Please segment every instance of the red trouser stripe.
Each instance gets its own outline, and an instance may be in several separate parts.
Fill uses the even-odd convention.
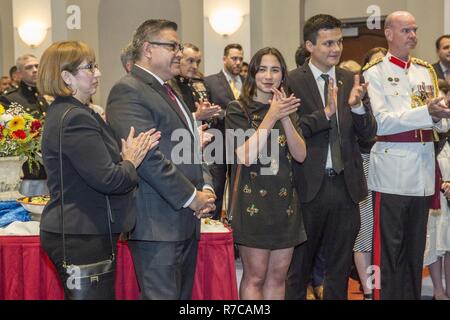
[[[381,197],[381,193],[377,192],[375,194],[374,223],[374,227],[373,258],[373,265],[378,267],[378,270],[380,270],[381,260],[381,238],[380,213]],[[380,288],[375,288],[373,294],[374,300],[380,300],[380,296],[381,292]],[[375,275],[381,277],[381,272],[378,274],[376,271]],[[381,278],[379,282],[381,285]]]

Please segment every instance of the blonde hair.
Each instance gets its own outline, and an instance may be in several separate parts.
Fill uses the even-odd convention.
[[[73,92],[64,81],[61,74],[64,70],[74,74],[78,71],[77,69],[85,60],[89,63],[95,63],[95,53],[87,44],[77,41],[63,41],[54,43],[48,48],[46,50],[42,56],[38,72],[37,86],[40,93],[49,95],[54,97],[59,96],[70,96]]]

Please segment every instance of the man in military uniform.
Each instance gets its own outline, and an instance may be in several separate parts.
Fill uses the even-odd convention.
[[[219,106],[210,104],[204,82],[199,70],[199,66],[201,62],[202,56],[199,48],[193,44],[187,43],[183,45],[183,56],[180,61],[180,74],[169,81],[172,87],[183,100],[192,114],[197,123],[202,148],[210,142],[211,142],[213,135],[209,133],[205,132],[209,125],[214,122],[216,118],[220,116],[222,110]],[[205,121],[207,124],[203,125],[201,124]]]
[[[180,74],[171,80],[171,85],[177,93],[181,96],[191,112],[194,114],[194,118],[198,121],[211,121],[213,117],[218,117],[221,110],[220,106],[212,106],[208,103],[203,103],[208,101],[208,95],[202,78],[198,77],[199,71],[199,66],[201,62],[202,56],[199,48],[191,43],[184,44],[183,56],[180,62]]]
[[[25,54],[17,59],[16,65],[21,76],[21,80],[18,87],[7,90],[0,98],[0,104],[4,105],[6,108],[10,107],[12,103],[17,103],[22,106],[25,111],[36,118],[44,118],[48,105],[43,96],[38,93],[36,86],[37,78],[37,74],[39,63],[36,57],[30,54]],[[29,169],[28,162],[25,162],[23,166],[24,179],[41,180],[46,179],[46,173],[42,164],[38,170],[33,166],[31,173]]]
[[[371,150],[368,187],[374,191],[375,204],[373,264],[380,267],[380,274],[375,271],[375,276],[381,275],[381,287],[375,287],[374,299],[420,299],[422,272],[429,204],[429,197],[435,193],[435,160],[433,142],[433,129],[440,131],[447,130],[447,120],[450,116],[450,112],[443,103],[442,98],[438,98],[437,78],[433,67],[424,61],[410,57],[410,51],[415,48],[417,41],[416,33],[417,29],[415,18],[408,12],[399,11],[388,15],[385,24],[385,35],[390,49],[386,56],[364,67],[364,78],[369,84],[368,91],[374,115],[378,123],[377,141]]]
[[[18,58],[16,65],[21,75],[21,81],[18,87],[9,89],[0,96],[0,103],[4,105],[7,109],[12,103],[18,103],[23,107],[25,111],[31,114],[35,117],[42,118],[47,110],[48,105],[44,97],[39,94],[36,87],[37,74],[39,63],[36,57],[30,54],[26,54]]]
[[[7,76],[4,76],[0,77],[0,94],[1,94],[6,90],[11,88],[11,79]]]

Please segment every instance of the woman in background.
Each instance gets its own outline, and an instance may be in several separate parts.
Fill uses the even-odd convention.
[[[360,211],[361,226],[354,245],[354,260],[363,291],[365,301],[366,300],[372,300],[372,290],[367,284],[370,273],[368,270],[372,263],[373,222],[374,212],[372,204],[372,192],[369,190],[368,196],[359,203]],[[370,151],[376,140],[367,141],[359,140],[359,144],[361,155],[363,159],[363,167],[366,179],[368,181],[368,174],[370,155]],[[363,61],[363,69],[375,61],[386,56],[387,50],[382,47],[376,47],[367,52]],[[372,112],[368,96],[367,94],[363,101],[366,112]]]
[[[430,209],[427,227],[427,239],[424,257],[424,265],[428,265],[433,286],[433,300],[450,300],[450,210],[449,203],[442,192],[439,192],[439,198],[434,198],[438,204],[432,202],[432,208]],[[439,134],[439,141],[435,143],[435,153],[439,167],[441,176],[441,180],[450,182],[450,132]],[[441,95],[446,97],[446,102],[449,106],[450,96],[450,84],[444,80],[439,80],[439,88]],[[443,272],[445,276],[445,289],[442,282],[442,276]]]

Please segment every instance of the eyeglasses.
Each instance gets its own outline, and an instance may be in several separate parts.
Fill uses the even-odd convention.
[[[87,64],[88,65],[78,67],[77,70],[88,70],[93,74],[95,74],[95,72],[98,68],[99,67],[98,64],[94,63],[91,63]]]
[[[147,41],[151,44],[156,45],[166,46],[170,47],[173,52],[178,53],[180,50],[181,52],[184,50],[184,46],[182,44],[175,42],[155,42]]]

